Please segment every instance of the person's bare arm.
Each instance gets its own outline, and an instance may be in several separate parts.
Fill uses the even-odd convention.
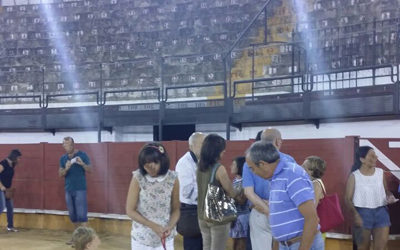
[[[137,204],[138,206],[140,188],[139,184],[135,177],[132,177],[128,192],[126,204],[126,214],[133,220],[152,229],[161,239],[167,230],[166,228],[147,219],[140,214],[137,210]]]
[[[324,196],[323,190],[321,185],[318,181],[314,181],[313,184],[315,199],[315,205],[318,206],[319,202]]]
[[[245,187],[244,190],[244,192],[248,200],[250,200],[254,206],[255,209],[261,213],[266,214],[264,215],[269,215],[269,208],[266,201],[260,198],[254,191],[254,187]]]
[[[221,184],[223,188],[230,197],[234,198],[241,193],[234,189],[231,181],[228,175],[224,166],[222,165],[221,164],[216,173],[216,178]]]
[[[355,187],[355,179],[354,174],[351,174],[348,179],[346,186],[345,195],[345,202],[346,206],[350,211],[354,219],[354,222],[356,226],[362,227],[363,222],[355,207],[353,203],[353,199]]]
[[[392,194],[389,189],[387,183],[385,176],[385,173],[383,173],[383,182],[386,196],[388,196],[392,195]]]
[[[92,167],[84,162],[79,156],[77,157],[76,158],[76,163],[80,165],[84,168],[85,172],[90,172],[92,171]]]
[[[179,182],[176,178],[172,192],[171,203],[171,215],[170,220],[167,226],[167,231],[165,237],[169,236],[172,230],[176,225],[179,219],[180,215],[180,209],[179,190]]]
[[[59,175],[60,177],[64,177],[67,173],[71,167],[72,165],[70,161],[67,161],[64,168],[60,167],[59,170]]]
[[[309,200],[297,206],[299,210],[302,215],[303,215],[304,219],[304,223],[303,232],[300,245],[298,249],[301,250],[309,250],[313,242],[315,236],[318,230],[318,223],[319,221],[315,205],[313,200]]]

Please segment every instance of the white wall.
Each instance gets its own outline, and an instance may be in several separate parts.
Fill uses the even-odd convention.
[[[280,130],[284,139],[333,138],[342,138],[346,136],[358,136],[366,138],[400,138],[400,120],[389,120],[385,121],[354,122],[338,123],[321,123],[318,130],[313,124],[278,126],[274,126]],[[258,131],[266,128],[266,126],[262,127],[253,127],[243,128],[242,131],[237,131],[231,134],[231,140],[244,140],[250,138],[255,138]]]
[[[52,133],[44,132],[29,133],[25,132],[17,133],[0,133],[0,144],[27,144],[44,142],[53,143],[62,143],[64,137],[68,136],[72,136],[75,142],[80,143],[96,143],[98,140],[98,136],[97,131],[87,131],[85,132],[57,132],[54,136]],[[108,132],[102,131],[102,141],[111,141],[111,142],[115,141],[115,134],[111,134]]]
[[[280,130],[284,139],[300,139],[323,138],[342,138],[346,136],[360,136],[366,138],[400,138],[400,120],[388,120],[386,121],[354,122],[340,123],[321,123],[318,130],[313,124],[274,126]],[[86,132],[58,132],[54,135],[45,132],[35,133],[0,133],[0,144],[20,144],[45,142],[54,143],[61,143],[64,136],[72,136],[77,143],[97,143],[97,131],[88,131]],[[148,141],[153,140],[152,130],[152,126],[128,126],[126,127],[115,127],[112,134],[105,131],[102,132],[102,142]],[[245,127],[240,131],[234,128],[231,129],[231,140],[246,140],[250,138],[255,138],[257,132],[268,126],[258,126],[256,127]],[[197,124],[195,130],[207,133],[217,133],[225,138],[225,124]]]

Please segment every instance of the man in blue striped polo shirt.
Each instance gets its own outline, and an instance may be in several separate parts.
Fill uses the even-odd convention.
[[[264,142],[255,142],[248,150],[246,156],[246,161],[252,171],[258,175],[265,179],[270,179],[269,217],[272,234],[275,240],[280,241],[280,250],[324,250],[324,245],[321,234],[319,231],[318,218],[314,201],[313,185],[304,169],[295,163],[281,160],[279,153],[273,144]]]
[[[251,244],[253,250],[265,250],[276,249],[276,246],[272,247],[272,237],[270,225],[268,217],[269,215],[269,210],[268,206],[270,182],[267,180],[253,173],[246,163],[243,168],[243,182],[244,192],[249,201],[251,209],[250,217],[249,221]],[[280,131],[274,128],[267,128],[260,133],[260,140],[271,143],[279,150],[283,143],[282,137]],[[281,160],[284,161],[295,162],[295,160],[289,155],[279,152]]]

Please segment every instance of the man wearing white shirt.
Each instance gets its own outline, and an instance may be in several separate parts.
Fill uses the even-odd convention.
[[[198,194],[196,177],[197,165],[197,159],[199,158],[202,144],[205,137],[204,133],[194,132],[189,138],[189,151],[184,155],[178,161],[175,169],[178,174],[179,183],[180,183],[179,191],[180,200],[182,209],[189,208],[197,211],[197,198]],[[200,233],[198,236],[190,237],[184,235],[183,240],[184,250],[202,250],[202,238]],[[197,221],[197,217],[195,221]]]

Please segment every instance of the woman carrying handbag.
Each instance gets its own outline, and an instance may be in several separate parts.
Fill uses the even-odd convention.
[[[227,195],[233,198],[238,196],[240,193],[234,190],[232,183],[228,175],[225,167],[219,163],[225,151],[225,146],[226,144],[224,139],[218,135],[214,134],[210,134],[205,139],[201,148],[200,159],[197,174],[198,196],[198,212],[199,224],[203,240],[203,250],[221,250],[225,249],[231,222],[221,221],[223,222],[216,222],[206,221],[204,216],[205,210],[205,200],[210,180],[215,169],[215,179],[213,182],[214,185],[223,189]]]
[[[336,193],[327,196],[323,181],[321,179],[325,172],[326,168],[326,162],[318,156],[308,156],[302,166],[310,176],[312,180],[313,184],[314,191],[315,197],[315,203],[317,207],[317,211],[320,221],[320,230],[323,234],[323,238],[325,239],[325,232],[326,232],[338,226],[344,222],[344,218],[341,209],[338,196]]]

